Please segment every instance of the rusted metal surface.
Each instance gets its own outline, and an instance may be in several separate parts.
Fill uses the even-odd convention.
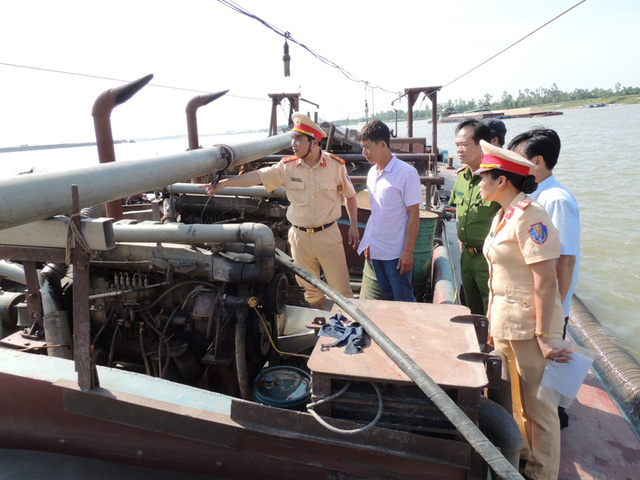
[[[281,102],[286,99],[289,101],[290,105],[289,113],[287,118],[288,123],[290,124],[292,113],[299,111],[300,95],[297,93],[283,93],[279,94],[270,94],[268,95],[272,100],[271,118],[270,123],[269,135],[273,136],[277,134],[277,109]]]
[[[385,353],[375,342],[365,335],[365,345],[361,353],[348,356],[343,348],[322,348],[337,339],[320,336],[308,363],[312,378],[312,400],[317,401],[335,394],[341,387],[343,379],[352,383],[344,394],[330,401],[330,407],[324,405],[319,412],[334,419],[339,418],[369,422],[375,417],[377,409],[382,408],[379,426],[393,425],[393,428],[433,436],[436,443],[443,439],[456,440],[452,444],[443,442],[435,448],[441,452],[454,452],[462,445],[468,445],[459,432],[402,370]],[[409,357],[446,392],[471,421],[477,422],[481,389],[489,383],[482,361],[466,361],[459,358],[461,354],[480,354],[474,324],[451,322],[452,316],[468,315],[468,308],[460,306],[374,300],[354,300],[353,303]],[[464,467],[470,470],[468,478],[481,478],[483,466],[470,454]],[[367,382],[375,383],[381,391],[382,405],[373,393]],[[345,313],[342,309],[334,306],[332,313]]]
[[[99,385],[94,359],[91,350],[91,342],[89,300],[89,267],[90,263],[89,252],[85,252],[76,240],[76,244],[71,253],[73,268],[73,301],[74,353],[75,367],[78,374],[78,384],[82,390],[92,390]],[[71,218],[79,232],[81,227],[81,219],[79,213],[79,203],[78,189],[76,185],[72,185],[72,198],[75,215]]]
[[[151,74],[124,85],[110,89],[102,93],[96,100],[93,105],[92,114],[94,122],[99,161],[101,163],[115,162],[115,153],[110,118],[112,110],[117,106],[125,102],[141,89],[154,77]],[[123,216],[122,204],[120,200],[114,200],[106,204],[107,216],[120,220]]]
[[[432,106],[432,152],[438,152],[437,141],[437,92],[442,88],[439,86],[410,88],[405,89],[405,94],[408,99],[408,107],[407,120],[408,136],[413,138],[413,123],[414,119],[413,114],[413,107],[420,94],[424,94],[431,100]]]
[[[459,360],[457,356],[462,353],[476,352],[480,351],[473,325],[450,322],[452,316],[468,314],[468,308],[463,306],[439,305],[421,303],[355,300],[353,302],[397,345],[405,352],[440,386],[449,387],[482,388],[488,383],[483,366]],[[341,348],[331,348],[327,351],[322,351],[322,344],[332,343],[336,340],[329,337],[319,337],[318,343],[314,349],[308,364],[310,370],[314,373],[329,375],[336,378],[403,384],[413,383],[407,376],[380,348],[376,343],[369,340],[362,353],[354,355],[346,355]],[[342,311],[338,307],[334,307],[333,313]]]

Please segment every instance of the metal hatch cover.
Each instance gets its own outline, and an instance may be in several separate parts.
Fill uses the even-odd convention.
[[[470,324],[454,323],[449,320],[458,315],[466,315],[470,312],[467,307],[457,305],[398,302],[375,300],[350,300],[365,314],[400,348],[441,387],[470,388],[483,388],[488,382],[483,362],[471,362],[458,359],[458,355],[463,353],[480,352],[474,326]],[[329,348],[322,352],[322,345],[332,343],[336,340],[330,337],[319,337],[308,364],[312,373],[333,378],[400,384],[412,384],[411,380],[382,350],[369,336],[365,334],[366,344],[361,353],[353,355],[344,354],[344,348]],[[332,312],[346,314],[339,307],[334,306]]]

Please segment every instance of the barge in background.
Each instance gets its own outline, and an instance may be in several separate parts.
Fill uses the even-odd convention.
[[[275,161],[288,154],[289,134],[278,135],[273,114],[270,138],[255,142],[199,148],[194,112],[216,96],[195,97],[188,108],[190,152],[146,160],[114,163],[108,116],[112,107],[130,98],[150,77],[106,92],[93,105],[101,165],[73,172],[35,173],[1,181],[0,256],[11,261],[0,264],[2,332],[0,355],[0,448],[45,451],[220,478],[471,479],[518,478],[519,435],[502,394],[505,389],[499,359],[486,348],[487,320],[458,304],[453,255],[455,243],[445,211],[446,184],[437,147],[437,122],[433,122],[433,143],[410,137],[392,141],[399,157],[417,165],[425,188],[414,276],[418,304],[401,304],[377,300],[368,266],[348,252],[353,281],[361,287],[359,300],[346,299],[287,259],[286,199],[281,192],[234,189],[210,199],[191,183],[174,183],[176,179],[207,181],[209,172],[233,173]],[[563,478],[634,478],[639,471],[637,440],[618,412],[599,404],[586,404],[578,396],[577,420],[566,430],[575,432],[563,461]],[[342,313],[365,328],[363,353],[348,356],[342,348],[326,348],[334,339],[316,336],[315,330],[334,313]],[[355,184],[363,185],[367,165],[352,134],[324,125],[330,131],[324,147],[346,159]],[[335,303],[332,312],[309,309],[293,275],[312,281]],[[417,96],[425,93],[436,107],[437,87],[407,90],[410,112]],[[149,190],[156,193],[154,201],[126,205],[120,200]],[[286,98],[297,112],[298,95],[272,95],[274,110]],[[596,416],[598,438],[577,428]],[[623,425],[614,442],[605,440],[605,428]],[[585,385],[610,402],[591,376]],[[369,212],[361,208],[358,219],[363,228]]]

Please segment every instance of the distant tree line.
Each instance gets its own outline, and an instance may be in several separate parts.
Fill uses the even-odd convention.
[[[640,87],[624,87],[618,82],[613,89],[595,88],[591,90],[585,89],[576,89],[572,92],[564,92],[558,89],[557,85],[553,83],[551,88],[538,87],[535,91],[527,88],[518,91],[517,98],[505,90],[498,101],[493,101],[493,96],[487,93],[482,98],[467,100],[459,99],[455,101],[449,100],[443,103],[439,103],[437,109],[439,113],[448,109],[452,113],[462,113],[477,110],[493,110],[510,109],[577,101],[585,101],[619,96],[640,95]],[[385,112],[375,113],[374,118],[387,122],[393,122],[396,118],[400,121],[407,119],[407,112],[400,110],[389,110]],[[431,118],[431,109],[427,107],[426,109],[414,110],[414,119]],[[365,118],[348,120],[349,123],[357,123],[364,122]],[[344,124],[348,121],[336,121],[335,124]]]

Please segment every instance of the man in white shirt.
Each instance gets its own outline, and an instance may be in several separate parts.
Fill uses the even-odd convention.
[[[419,206],[422,200],[422,193],[419,175],[415,168],[398,159],[390,150],[390,130],[382,121],[376,120],[364,126],[360,134],[360,141],[364,155],[369,163],[373,164],[367,176],[367,185],[371,207],[371,214],[357,252],[364,252],[366,258],[371,260],[379,287],[385,300],[408,301],[416,301],[411,283],[413,262],[413,252],[419,225]]]
[[[561,184],[556,180],[552,172],[558,161],[561,145],[560,139],[554,130],[541,128],[531,130],[520,134],[513,138],[509,144],[508,148],[518,153],[537,165],[537,169],[531,171],[535,176],[539,188],[529,196],[542,205],[547,211],[554,225],[560,233],[561,249],[559,258],[556,265],[556,270],[565,319],[565,328],[564,332],[566,336],[566,325],[569,318],[571,298],[574,292],[578,277],[580,254],[580,224],[578,204],[574,196]]]

